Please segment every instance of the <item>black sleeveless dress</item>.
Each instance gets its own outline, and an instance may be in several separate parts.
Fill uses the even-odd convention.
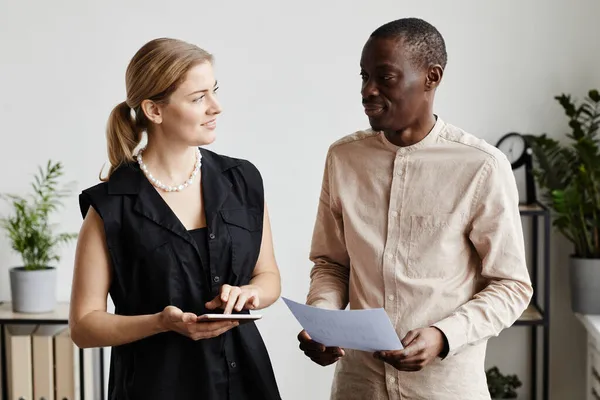
[[[84,190],[79,199],[83,216],[93,206],[103,220],[112,270],[111,297],[115,306],[115,313],[121,315],[142,315],[160,312],[169,304],[198,315],[216,311],[206,310],[205,304],[216,296],[223,284],[242,286],[249,283],[260,250],[264,204],[262,181],[259,173],[250,162],[225,157],[203,149],[202,178],[207,227],[188,231],[134,163],[122,166],[115,171],[109,181]],[[218,337],[196,341],[174,332],[161,333],[135,342],[112,348],[111,354],[108,398],[112,400],[166,400],[241,400],[252,399],[279,400],[280,396],[268,354],[255,323],[245,323]]]
[[[250,367],[244,360],[243,351],[237,344],[232,332],[228,331],[220,337],[209,339],[203,351],[210,351],[213,359],[211,363],[213,367],[209,373],[214,383],[214,391],[219,399],[243,400],[262,399],[260,392],[250,377],[249,373],[239,372]],[[207,264],[209,259],[208,248],[208,238],[207,227],[189,231],[197,244],[203,265]],[[197,268],[189,271],[189,277],[196,280],[210,280],[210,276],[204,276],[201,269]],[[193,351],[197,344],[186,341],[189,349],[183,348],[183,352]],[[193,359],[187,359],[191,364],[188,370],[194,370]],[[227,275],[227,271],[216,271],[220,275]]]

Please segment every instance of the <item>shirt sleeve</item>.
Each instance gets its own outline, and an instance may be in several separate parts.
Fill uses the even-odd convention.
[[[344,237],[344,230],[342,213],[340,204],[332,193],[330,180],[332,175],[332,155],[330,149],[327,155],[323,177],[321,190],[309,257],[313,265],[310,276],[311,280],[306,304],[318,307],[332,309],[343,309],[348,305],[349,258]]]
[[[469,237],[481,260],[481,274],[488,284],[469,301],[457,309],[452,314],[433,325],[444,333],[448,341],[449,347],[448,355],[456,354],[466,347],[496,336],[504,329],[510,326],[519,318],[530,302],[533,292],[526,261],[517,187],[511,167],[506,157],[498,158],[491,158],[484,167],[479,179],[479,187],[472,206],[473,216]]]

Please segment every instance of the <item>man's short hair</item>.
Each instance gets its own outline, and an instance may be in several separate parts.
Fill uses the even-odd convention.
[[[381,26],[374,31],[371,35],[372,38],[391,38],[402,39],[406,49],[410,52],[410,56],[416,67],[425,68],[433,64],[438,64],[445,68],[447,61],[447,54],[444,39],[438,30],[431,24],[419,18],[404,18],[392,21]]]

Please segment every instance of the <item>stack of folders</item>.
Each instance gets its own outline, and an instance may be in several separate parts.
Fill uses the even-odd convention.
[[[99,398],[98,393],[99,383],[94,379],[97,374],[94,354],[91,349],[84,349],[83,361],[79,356],[79,349],[75,346],[70,337],[68,326],[64,325],[5,325],[8,396],[9,400],[81,400],[80,373],[80,363],[83,363],[84,377],[84,392],[85,400],[95,400]]]

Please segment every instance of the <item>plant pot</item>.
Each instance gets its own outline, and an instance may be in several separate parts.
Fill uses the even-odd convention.
[[[586,259],[571,257],[570,262],[570,276],[571,306],[573,312],[583,314],[600,314],[600,259]]]
[[[52,267],[36,270],[27,270],[23,267],[10,268],[10,284],[13,312],[26,313],[42,313],[51,312],[55,309],[56,301],[56,269]]]

